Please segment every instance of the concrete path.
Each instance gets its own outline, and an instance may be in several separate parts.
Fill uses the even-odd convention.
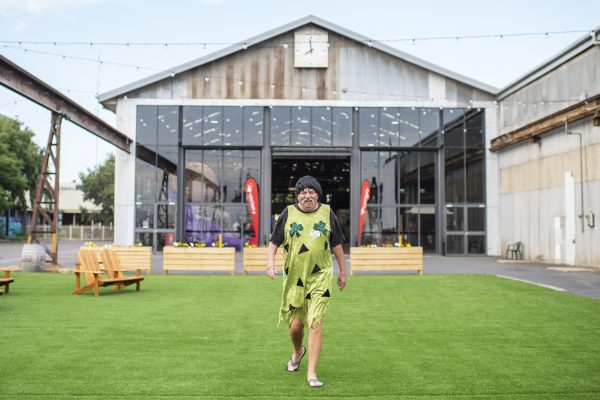
[[[553,290],[560,290],[600,300],[600,269],[582,268],[575,268],[563,265],[520,262],[512,262],[492,257],[459,257],[425,256],[424,261],[425,274],[485,274],[501,276],[547,287]],[[0,267],[7,266],[17,266],[20,262],[23,243],[6,241],[0,241]],[[59,245],[59,264],[65,268],[72,269],[77,261],[77,252],[84,242],[80,241],[61,241]],[[162,274],[162,253],[153,255],[153,274]],[[241,274],[241,257],[238,253],[236,271]],[[103,241],[96,243],[100,246],[104,245]]]

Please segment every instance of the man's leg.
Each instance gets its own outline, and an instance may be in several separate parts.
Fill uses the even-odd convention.
[[[323,319],[317,326],[311,326],[309,330],[308,349],[309,362],[308,366],[307,377],[309,379],[316,378],[317,374],[316,372],[319,359],[322,347],[323,335]]]
[[[296,365],[302,356],[303,350],[302,344],[304,333],[304,328],[303,324],[299,318],[295,318],[290,325],[289,332],[291,340],[293,344],[294,350],[293,361]],[[288,362],[288,370],[292,369]]]

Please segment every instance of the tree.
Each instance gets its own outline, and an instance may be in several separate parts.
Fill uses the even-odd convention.
[[[99,218],[105,225],[113,221],[114,211],[114,180],[115,160],[114,155],[110,155],[103,164],[96,166],[93,170],[88,168],[87,173],[80,173],[81,189],[84,195],[84,200],[90,200],[96,205],[102,207]]]
[[[23,128],[20,121],[0,115],[0,210],[4,210],[10,207],[14,207],[23,210],[27,209],[26,192],[29,191],[30,204],[33,204],[40,170],[43,150],[31,140],[35,134],[27,128]]]

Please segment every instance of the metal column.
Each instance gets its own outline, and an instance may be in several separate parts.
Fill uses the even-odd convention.
[[[59,196],[60,150],[60,140],[62,115],[53,111],[51,118],[51,127],[48,142],[44,154],[36,192],[31,221],[29,228],[28,243],[36,242],[44,246],[46,252],[52,259],[53,263],[57,264],[58,248],[58,236]],[[50,248],[40,240],[42,234],[46,234],[51,232],[52,238],[52,244]],[[38,224],[38,216],[42,217],[43,222],[47,223],[51,230],[41,229]]]

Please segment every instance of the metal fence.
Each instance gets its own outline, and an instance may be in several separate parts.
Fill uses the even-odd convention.
[[[70,225],[66,226],[60,226],[58,230],[58,240],[82,240],[91,241],[95,240],[108,241],[114,240],[114,228],[112,225],[108,226],[98,225]],[[49,233],[39,233],[36,235],[43,239],[51,239],[51,235],[49,226],[38,226],[39,230],[45,230]]]

